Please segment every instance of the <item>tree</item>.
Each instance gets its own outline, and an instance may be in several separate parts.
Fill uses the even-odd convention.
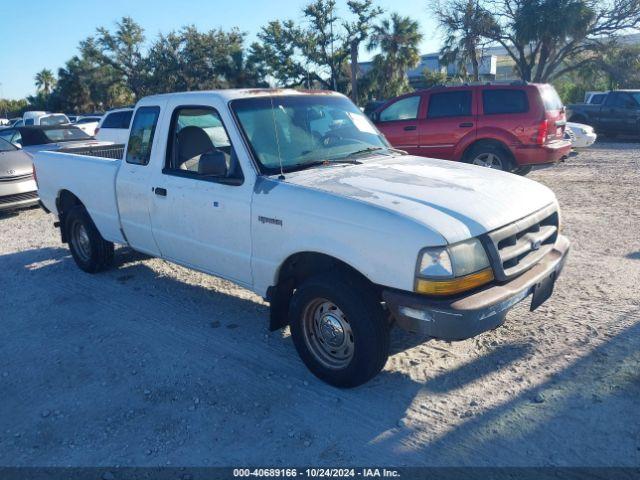
[[[479,0],[449,0],[444,4],[439,0],[434,0],[432,4],[432,10],[436,17],[440,28],[445,33],[444,45],[441,51],[441,60],[446,64],[455,64],[465,78],[467,74],[467,65],[471,64],[473,81],[479,81],[479,67],[483,42],[487,42],[483,35],[494,27],[492,15],[480,5]]]
[[[262,65],[263,70],[281,86],[294,86],[306,85],[308,89],[313,86],[347,93],[354,83],[349,80],[355,76],[349,73],[348,61],[351,56],[352,65],[357,65],[357,47],[366,40],[374,19],[383,11],[373,5],[373,0],[351,0],[347,2],[349,15],[340,22],[335,0],[314,0],[303,9],[303,21],[299,24],[291,20],[276,20],[263,27],[258,36],[261,42],[251,45],[251,56],[257,64]]]
[[[640,25],[640,0],[485,0],[483,5],[485,10],[490,12],[493,20],[490,27],[484,33],[485,38],[501,45],[513,60],[518,73],[524,81],[548,82],[597,59],[603,48],[620,34],[636,28]]]
[[[382,8],[373,6],[373,0],[349,0],[347,4],[352,14],[356,15],[356,20],[352,22],[347,22],[343,25],[346,30],[350,52],[351,78],[351,93],[353,101],[358,103],[359,99],[358,90],[358,72],[359,68],[358,61],[358,55],[360,44],[367,39],[370,31],[373,26],[373,22],[377,17],[383,13]]]
[[[150,68],[148,83],[146,88],[152,93],[161,93],[173,91],[262,86],[267,84],[260,78],[261,72],[244,50],[245,34],[234,28],[228,32],[220,29],[200,33],[195,26],[184,27],[180,32],[172,32],[167,35],[161,35],[151,47],[147,61]]]
[[[373,58],[373,69],[371,73],[376,79],[378,99],[387,98],[399,95],[409,90],[407,71],[417,65],[420,60],[418,48],[423,37],[419,30],[418,22],[406,17],[393,13],[390,18],[385,19],[379,25],[375,25],[367,45],[369,51],[380,50]]]
[[[148,77],[148,65],[147,60],[143,54],[143,45],[145,40],[143,28],[130,17],[123,17],[116,25],[117,29],[113,33],[103,27],[98,28],[96,37],[90,43],[95,49],[86,52],[87,56],[92,57],[101,64],[110,66],[121,75],[127,86],[137,99],[145,94]]]
[[[51,70],[47,69],[43,69],[35,75],[35,85],[37,90],[42,92],[45,95],[49,95],[51,92],[56,82],[55,76]]]

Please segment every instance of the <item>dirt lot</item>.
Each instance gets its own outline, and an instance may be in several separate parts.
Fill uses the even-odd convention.
[[[117,250],[117,269],[91,277],[77,269],[52,224],[54,218],[35,208],[0,220],[0,465],[333,465],[345,465],[640,466],[640,149],[633,143],[600,144],[560,166],[529,175],[556,191],[563,209],[564,232],[573,242],[573,251],[553,298],[533,314],[525,303],[513,310],[505,326],[467,341],[452,344],[393,332],[393,354],[381,375],[363,387],[345,392],[316,381],[299,360],[287,332],[267,332],[267,307],[258,297],[229,283],[123,249]]]

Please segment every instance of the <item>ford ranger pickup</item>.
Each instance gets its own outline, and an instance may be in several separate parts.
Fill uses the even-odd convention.
[[[265,89],[178,93],[146,97],[136,104],[129,137],[120,154],[102,155],[101,148],[37,153],[33,164],[43,207],[56,215],[63,242],[68,243],[75,262],[85,272],[96,273],[109,267],[117,244],[234,282],[263,296],[270,304],[270,329],[289,327],[294,344],[305,365],[319,378],[338,387],[352,387],[368,381],[384,367],[389,353],[389,332],[393,325],[445,340],[461,340],[502,325],[509,308],[528,297],[533,310],[549,298],[569,252],[569,242],[560,232],[560,212],[554,192],[539,183],[508,173],[466,164],[413,156],[393,148],[365,115],[342,94]]]

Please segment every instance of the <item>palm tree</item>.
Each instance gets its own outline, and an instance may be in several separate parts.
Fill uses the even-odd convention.
[[[432,9],[445,36],[444,45],[441,51],[441,59],[444,64],[456,64],[459,72],[465,77],[467,76],[467,66],[471,65],[473,80],[479,82],[479,67],[481,56],[481,43],[484,35],[495,27],[493,18],[489,12],[480,6],[478,0],[459,0],[449,1],[445,8],[437,0],[432,4]]]
[[[407,75],[408,70],[417,66],[420,60],[419,45],[423,37],[419,30],[418,22],[393,12],[389,18],[383,20],[380,24],[373,27],[372,33],[367,44],[367,51],[379,49],[379,53],[373,57],[373,74],[377,83],[378,98],[388,98],[402,94],[410,88]]]
[[[43,69],[35,75],[35,85],[38,91],[40,91],[46,95],[50,94],[56,82],[55,76],[51,70],[47,69]]]

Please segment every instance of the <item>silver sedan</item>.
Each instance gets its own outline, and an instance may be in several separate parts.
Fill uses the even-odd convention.
[[[38,203],[38,197],[37,186],[33,174],[31,156],[4,140],[0,138],[0,211],[11,210],[34,205]]]

